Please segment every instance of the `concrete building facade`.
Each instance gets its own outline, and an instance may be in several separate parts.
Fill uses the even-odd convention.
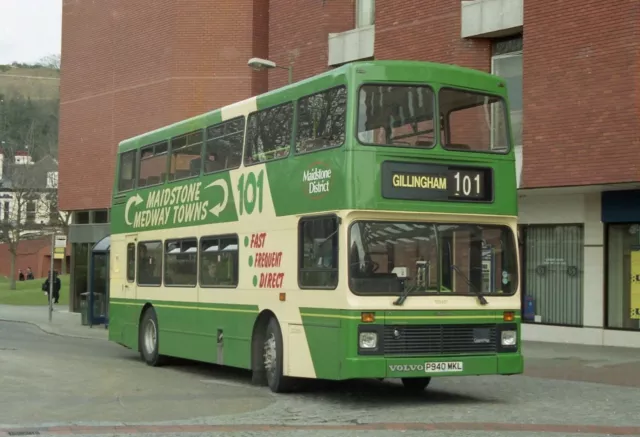
[[[60,206],[75,213],[70,236],[75,295],[86,289],[86,261],[90,245],[108,233],[108,212],[117,143],[122,139],[286,84],[286,69],[255,72],[246,66],[250,57],[267,58],[284,67],[292,66],[295,81],[348,62],[364,59],[412,59],[451,63],[495,73],[507,79],[518,162],[525,326],[524,339],[640,347],[640,291],[633,278],[640,277],[640,195],[639,123],[640,44],[634,36],[640,29],[640,5],[634,1],[602,2],[591,0],[555,2],[512,0],[478,0],[445,2],[437,0],[369,0],[337,1],[244,0],[219,2],[156,0],[104,1],[77,0],[63,5],[60,152]]]

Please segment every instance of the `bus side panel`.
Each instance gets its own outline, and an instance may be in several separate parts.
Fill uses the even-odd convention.
[[[194,340],[197,336],[196,326],[195,321],[197,313],[197,302],[179,302],[155,301],[149,300],[153,306],[157,315],[159,332],[159,352],[164,355],[180,358],[198,360],[198,355]]]
[[[197,316],[198,326],[198,335],[194,335],[195,341],[194,354],[198,354],[196,359],[203,361],[229,366],[250,369],[251,365],[251,342],[253,326],[258,315],[258,306],[254,305],[212,304],[201,302],[199,308]]]
[[[145,303],[127,299],[115,298],[110,298],[109,311],[109,340],[123,345],[134,350],[138,350],[138,329],[140,315],[144,304]]]
[[[317,378],[334,380],[341,379],[341,375],[342,361],[345,356],[346,349],[345,334],[346,320],[342,320],[342,311],[335,309],[300,308],[300,312],[302,319],[315,372]]]

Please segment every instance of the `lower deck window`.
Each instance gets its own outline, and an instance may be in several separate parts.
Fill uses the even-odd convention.
[[[195,286],[197,283],[197,259],[198,253],[197,248],[198,246],[196,238],[176,240],[167,240],[165,243],[165,260],[164,283],[168,286]]]
[[[163,243],[159,241],[138,242],[138,284],[144,286],[144,285],[159,286],[163,283],[162,282]]]
[[[238,283],[238,236],[225,236],[223,237],[203,237],[200,241],[200,285],[203,287],[235,287]]]

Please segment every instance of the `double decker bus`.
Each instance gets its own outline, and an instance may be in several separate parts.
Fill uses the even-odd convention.
[[[344,380],[357,378],[400,379],[408,390],[423,391],[434,377],[473,375],[509,375],[522,373],[520,294],[517,240],[517,186],[506,83],[501,78],[479,71],[436,63],[405,61],[368,61],[349,64],[307,79],[120,142],[113,193],[110,266],[109,339],[137,351],[149,366],[160,366],[169,356],[252,370],[253,383],[268,385],[273,392],[291,391],[306,379]]]

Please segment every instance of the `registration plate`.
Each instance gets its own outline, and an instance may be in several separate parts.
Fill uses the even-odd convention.
[[[425,365],[425,373],[448,372],[463,372],[463,362],[426,362]]]

